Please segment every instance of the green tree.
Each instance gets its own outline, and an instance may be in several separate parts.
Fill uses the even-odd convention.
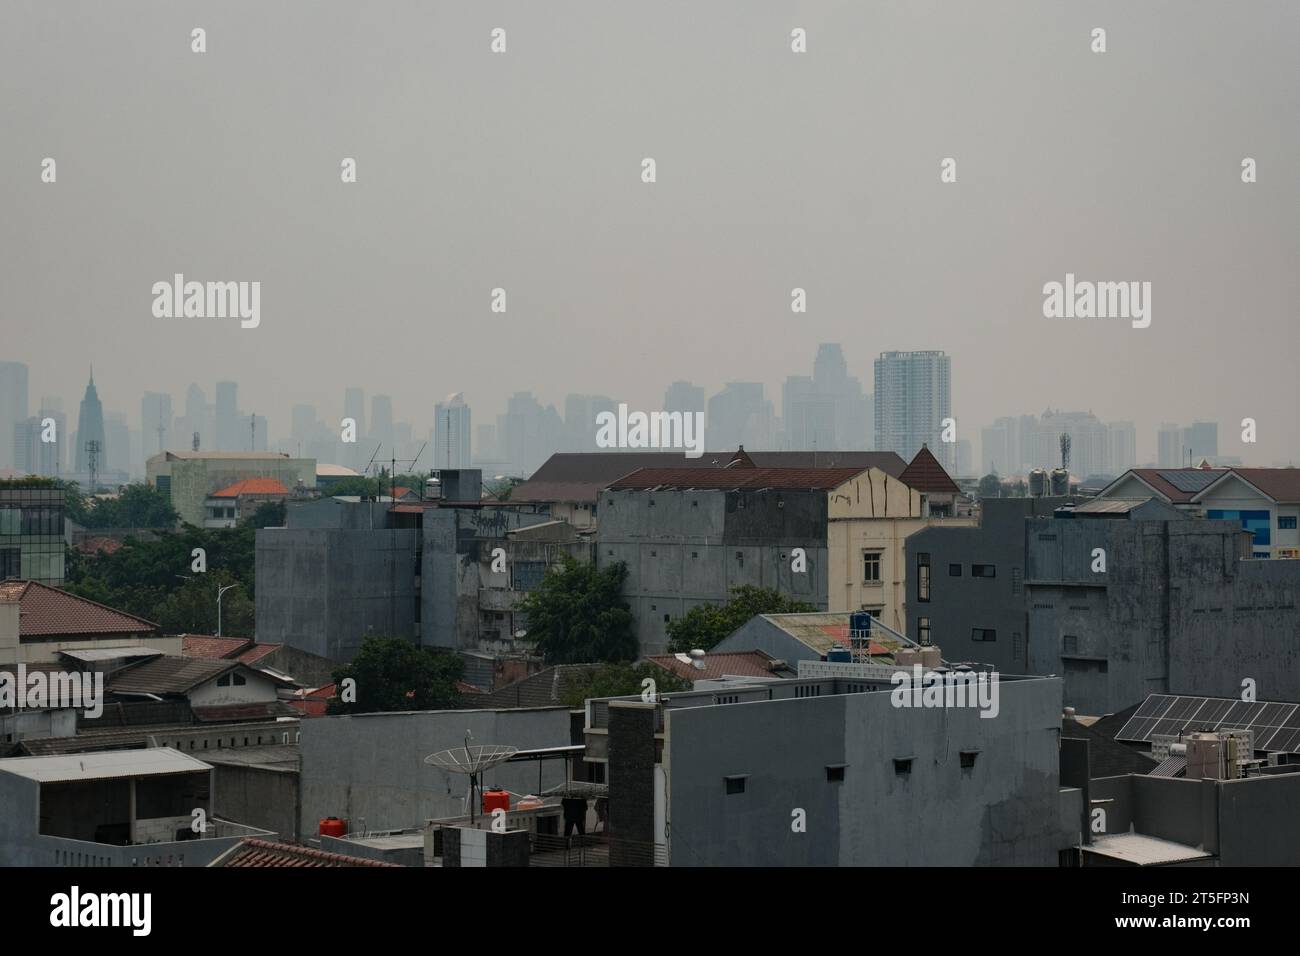
[[[186,580],[154,606],[151,619],[167,633],[216,634],[218,621],[217,598],[219,588],[235,585],[221,595],[221,633],[226,636],[252,637],[254,633],[254,605],[236,577],[227,571],[216,571],[211,573],[194,575]]]
[[[692,682],[685,680],[655,664],[648,662],[638,664],[620,663],[607,664],[594,671],[586,680],[573,682],[561,696],[562,703],[572,709],[580,708],[586,699],[593,698],[638,695],[645,689],[642,682],[648,678],[653,680],[656,693],[660,695],[667,693],[691,690],[693,686]]]
[[[632,629],[633,621],[629,607],[622,597],[622,587],[627,575],[626,565],[620,562],[598,571],[593,563],[584,563],[565,554],[560,565],[549,569],[541,584],[527,595],[515,609],[527,615],[528,631],[525,640],[533,644],[548,664],[563,664],[632,661],[637,653],[637,641]]]
[[[252,514],[242,521],[256,530],[270,527],[283,527],[286,521],[287,513],[287,506],[285,500],[264,501],[259,504]]]
[[[978,486],[978,494],[980,498],[995,498],[1001,496],[1001,480],[996,472],[991,472],[980,479]]]
[[[709,650],[753,617],[760,614],[805,613],[817,611],[816,606],[788,598],[773,589],[745,585],[732,589],[732,599],[722,605],[698,605],[668,624],[669,650],[675,653],[685,653],[695,649]]]
[[[440,652],[413,644],[409,640],[367,634],[354,660],[333,672],[332,679],[341,692],[326,706],[330,714],[442,709],[454,708],[460,703],[460,696],[455,686],[463,671],[463,660],[454,653]],[[343,701],[344,680],[355,680],[355,700]]]
[[[331,497],[360,496],[375,496],[381,494],[380,485],[380,479],[357,476],[344,478],[331,484],[328,488],[326,494]],[[385,482],[385,490],[386,494],[387,485]]]

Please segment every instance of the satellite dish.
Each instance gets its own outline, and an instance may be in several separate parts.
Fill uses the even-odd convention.
[[[475,792],[479,787],[479,774],[504,762],[519,751],[516,747],[505,745],[470,745],[471,736],[467,730],[464,747],[452,748],[425,756],[424,762],[446,772],[470,776],[470,818],[473,825],[475,817]]]

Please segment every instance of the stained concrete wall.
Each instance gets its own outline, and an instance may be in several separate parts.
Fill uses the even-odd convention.
[[[642,654],[664,653],[668,643],[667,624],[700,603],[726,603],[735,587],[749,585],[771,588],[824,611],[827,607],[827,495],[823,492],[609,491],[601,493],[596,548],[598,566],[602,569],[622,560],[629,569],[623,592],[632,610]],[[791,548],[805,548],[808,569],[798,574],[792,570]]]
[[[980,718],[976,709],[894,708],[888,691],[667,710],[664,763],[668,771],[670,855],[671,865],[747,866],[758,865],[1056,865],[1058,851],[1072,844],[1077,835],[1076,809],[1063,813],[1058,785],[1061,685],[1057,679],[1002,681],[999,717]],[[724,776],[748,774],[744,794],[726,794]],[[843,782],[828,782],[826,767],[846,764]],[[806,833],[792,831],[793,811],[806,812]],[[895,773],[894,758],[912,758],[911,774]],[[978,753],[971,769],[960,767],[961,751]]]
[[[285,643],[308,652],[342,662],[351,661],[367,633],[414,639],[417,595],[415,569],[420,532],[410,529],[358,530],[354,529],[263,529],[256,532],[257,640],[262,643]]]
[[[300,833],[315,834],[320,819],[333,815],[347,820],[350,828],[389,829],[421,826],[426,820],[457,816],[464,811],[468,777],[439,770],[423,761],[431,753],[464,745],[467,729],[472,735],[471,744],[503,744],[523,750],[570,745],[570,714],[564,707],[512,710],[432,711],[322,717],[302,722],[301,748],[302,756]],[[506,764],[488,772],[483,782],[521,794],[536,793],[540,782],[537,762]],[[541,786],[545,788],[564,782],[564,761],[547,761],[542,765]]]
[[[1125,708],[1154,692],[1238,697],[1244,677],[1254,678],[1259,699],[1300,700],[1300,562],[1242,559],[1244,534],[1235,522],[1197,519],[1135,522],[1077,518],[1068,520],[1034,519],[1029,523],[1026,596],[1029,625],[1029,670],[1039,673],[1062,673],[1065,679],[1065,703],[1083,714],[1104,714]],[[1106,551],[1106,571],[1091,571],[1095,547]]]
[[[299,774],[295,772],[213,762],[214,803],[223,819],[276,833],[284,840],[299,841],[298,820]],[[315,836],[317,828],[313,827],[307,835]]]

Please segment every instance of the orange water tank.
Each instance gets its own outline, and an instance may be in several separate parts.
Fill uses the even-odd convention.
[[[346,821],[335,817],[328,817],[320,820],[319,825],[319,834],[337,837],[342,837],[346,835],[347,831],[347,826]]]
[[[482,809],[485,814],[489,814],[494,810],[498,808],[509,812],[510,806],[510,797],[507,791],[499,789],[490,789],[483,792],[482,797]]]

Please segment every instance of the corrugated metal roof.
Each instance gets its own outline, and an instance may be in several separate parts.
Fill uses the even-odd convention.
[[[42,783],[65,782],[153,776],[207,771],[211,769],[210,765],[171,748],[152,748],[141,750],[123,750],[92,753],[16,758],[0,760],[0,770]]]
[[[788,666],[781,671],[774,671],[770,665],[777,659],[760,649],[742,652],[706,653],[702,660],[704,666],[701,670],[695,667],[687,654],[687,661],[674,654],[652,655],[645,658],[681,678],[688,680],[715,680],[724,676],[769,677],[794,676]]]
[[[162,656],[163,651],[139,645],[108,648],[85,648],[65,649],[59,650],[60,654],[75,660],[86,662],[121,659],[137,657]]]
[[[182,694],[241,665],[233,660],[212,660],[201,658],[175,657],[162,657],[136,666],[114,675],[107,686],[110,693]]]
[[[254,494],[288,495],[288,489],[283,483],[274,478],[259,477],[240,480],[219,490],[210,493],[209,497],[223,498]]]
[[[1137,499],[1121,498],[1109,499],[1093,499],[1084,504],[1076,505],[1072,510],[1077,513],[1126,513],[1153,499],[1150,497]]]
[[[288,868],[354,867],[378,867],[391,868],[399,865],[381,861],[344,855],[303,846],[249,838],[243,841],[213,861],[209,867],[265,867]]]
[[[1149,772],[1148,776],[1165,777],[1177,777],[1185,771],[1187,759],[1185,755],[1171,755]]]
[[[1122,833],[1094,837],[1090,846],[1085,848],[1101,855],[1137,865],[1151,865],[1209,858],[1213,855],[1197,848],[1138,833]]]

